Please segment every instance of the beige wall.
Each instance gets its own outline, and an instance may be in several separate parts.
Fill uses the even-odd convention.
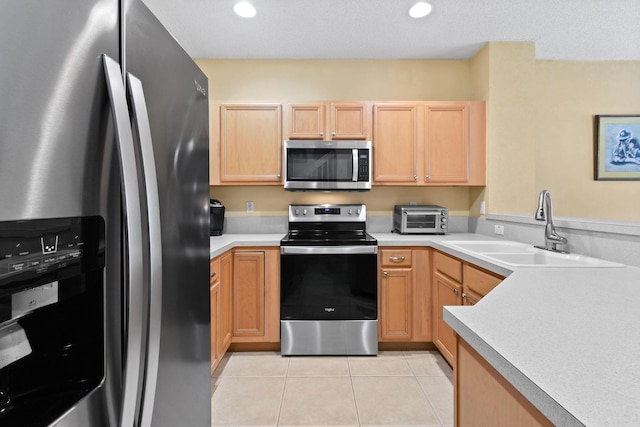
[[[595,62],[539,61],[535,59],[535,46],[531,43],[488,42],[470,61],[355,61],[275,60],[197,60],[209,77],[210,98],[217,100],[295,101],[332,100],[487,100],[487,188],[426,188],[396,187],[374,188],[370,193],[289,193],[278,187],[211,187],[211,196],[222,199],[231,215],[244,215],[245,201],[254,201],[256,214],[283,215],[289,203],[340,202],[365,202],[373,215],[388,215],[394,205],[412,201],[450,206],[453,215],[478,215],[480,201],[485,200],[488,214],[528,214],[534,211],[538,193],[543,188],[549,189],[553,195],[555,215],[640,222],[640,182],[599,182],[593,180],[593,116],[597,114],[640,114],[640,62]]]
[[[594,116],[604,114],[640,114],[640,62],[595,62],[537,61],[535,90],[537,94],[535,122],[535,189],[547,188],[553,193],[554,213],[565,216],[640,222],[640,181],[594,181]],[[529,196],[531,208],[535,209],[535,193]]]

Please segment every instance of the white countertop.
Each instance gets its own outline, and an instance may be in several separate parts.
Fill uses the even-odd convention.
[[[448,246],[446,240],[499,240],[483,235],[464,233],[441,236],[418,235],[406,236],[390,233],[371,233],[378,241],[379,246],[425,246],[437,248],[457,257],[508,277],[475,306],[451,306],[444,309],[445,321],[546,416],[556,425],[619,426],[640,426],[640,310],[637,306],[640,299],[640,269],[634,267],[612,268],[512,268]],[[233,234],[211,238],[211,258],[237,246],[278,246],[283,234],[248,235]]]

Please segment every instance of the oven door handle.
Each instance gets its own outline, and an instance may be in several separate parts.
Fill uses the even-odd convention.
[[[344,254],[348,255],[353,254],[378,254],[378,246],[364,246],[313,246],[309,247],[305,246],[281,246],[281,255],[286,255],[293,254],[297,255],[338,254]]]

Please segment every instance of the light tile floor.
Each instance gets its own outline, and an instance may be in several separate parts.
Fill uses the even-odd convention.
[[[383,351],[376,357],[284,357],[274,352],[246,353],[227,353],[214,373],[212,379],[212,426],[240,426],[453,426],[453,372],[437,351]]]

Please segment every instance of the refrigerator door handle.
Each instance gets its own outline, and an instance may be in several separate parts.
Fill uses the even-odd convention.
[[[106,55],[103,55],[103,62],[115,129],[122,184],[121,190],[123,200],[126,231],[125,246],[125,283],[127,287],[126,308],[126,341],[124,345],[122,408],[120,423],[120,427],[130,427],[137,424],[136,407],[139,401],[138,391],[141,369],[143,305],[143,248],[140,196],[140,188],[138,182],[137,167],[129,114],[120,64]]]
[[[161,323],[162,288],[162,249],[159,195],[155,159],[148,113],[142,82],[131,73],[127,73],[127,80],[135,126],[142,160],[142,165],[146,191],[149,233],[149,253],[150,273],[147,287],[149,291],[148,310],[149,314],[146,371],[144,377],[143,396],[140,427],[150,427],[153,411],[158,370],[159,358]]]

